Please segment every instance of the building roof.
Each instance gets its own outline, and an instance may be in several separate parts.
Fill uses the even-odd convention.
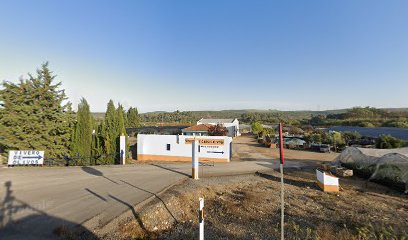
[[[216,123],[231,123],[235,121],[237,119],[203,119],[205,118],[201,119],[198,122],[205,124]]]
[[[209,128],[212,125],[204,124],[198,124],[200,125],[196,125],[186,128],[182,129],[183,132],[194,132],[198,131],[207,132]]]

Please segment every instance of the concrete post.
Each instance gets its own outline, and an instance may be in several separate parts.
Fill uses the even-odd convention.
[[[125,165],[126,159],[126,138],[123,134],[121,137],[120,135],[120,161],[122,165]]]
[[[192,143],[192,178],[196,180],[200,179],[198,177],[199,164],[198,159],[198,148],[199,146],[197,140],[194,140]]]

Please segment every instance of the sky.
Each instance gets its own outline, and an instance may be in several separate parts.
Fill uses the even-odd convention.
[[[0,0],[0,79],[15,82],[31,73],[47,61],[75,108],[82,96],[88,101],[93,112],[104,112],[109,99],[128,107],[137,107],[140,112],[238,109],[317,110],[346,108],[356,106],[393,107],[408,107],[408,1],[352,0],[312,0],[308,1],[280,0],[235,1],[230,0],[186,1],[177,0],[131,1],[106,1]]]

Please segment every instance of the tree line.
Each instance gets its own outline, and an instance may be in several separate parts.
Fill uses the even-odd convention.
[[[89,105],[85,98],[81,99],[76,112],[72,111],[72,105],[68,100],[64,90],[60,88],[62,82],[54,83],[56,77],[48,67],[48,63],[44,63],[35,75],[29,74],[27,79],[22,79],[17,83],[3,81],[0,91],[0,147],[5,150],[21,150],[32,149],[45,150],[47,158],[75,158],[80,160],[79,164],[95,164],[96,159],[99,164],[112,164],[119,161],[119,137],[126,134],[126,127],[140,127],[140,118],[137,108],[130,107],[126,112],[121,104],[115,105],[111,99],[108,103],[106,112],[103,120],[97,122],[91,114]]]

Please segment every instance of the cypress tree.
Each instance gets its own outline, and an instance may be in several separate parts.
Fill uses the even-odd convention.
[[[117,114],[117,119],[118,123],[117,127],[118,133],[118,137],[122,135],[122,134],[124,135],[126,134],[125,123],[125,117],[123,109],[123,106],[120,104],[118,104],[118,107],[116,112]]]
[[[135,128],[140,127],[140,119],[139,117],[137,108],[130,107],[127,113],[127,123],[126,127],[131,128]]]
[[[61,157],[68,152],[71,138],[72,114],[69,103],[63,90],[60,89],[61,83],[59,82],[54,84],[55,75],[49,70],[48,63],[44,63],[37,71],[36,76],[29,74],[29,78],[15,83],[4,81],[0,92],[0,136],[1,134],[0,144],[9,150],[44,150],[46,157]]]
[[[117,113],[118,126],[117,145],[117,153],[119,153],[119,154],[116,155],[117,157],[116,163],[120,163],[120,140],[120,136],[123,135],[127,136],[126,131],[125,124],[125,116],[123,108],[124,107],[120,104],[118,104]],[[126,138],[126,146],[127,144],[127,137]]]
[[[117,115],[116,113],[114,104],[112,100],[110,100],[107,106],[107,110],[105,114],[105,119],[104,136],[103,134],[104,141],[105,153],[109,156],[106,163],[111,164],[115,163],[114,162],[114,157],[111,157],[116,154],[117,146],[117,141],[116,139],[118,135],[118,126]]]
[[[78,105],[78,108],[76,121],[74,134],[72,147],[72,151],[73,155],[79,154],[81,157],[81,164],[90,164],[91,153],[92,149],[92,132],[93,128],[92,117],[89,105],[83,97]]]

